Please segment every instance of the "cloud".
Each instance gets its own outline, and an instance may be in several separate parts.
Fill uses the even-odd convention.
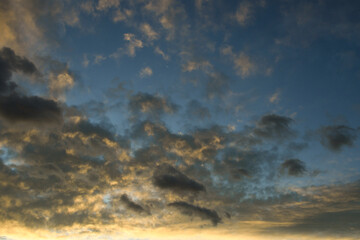
[[[180,229],[189,232],[198,227],[205,229],[204,223],[220,224],[222,216],[231,216],[224,226],[234,238],[238,238],[244,222],[255,224],[261,229],[267,226],[281,226],[284,231],[301,233],[316,232],[318,227],[323,233],[345,235],[352,232],[358,235],[359,188],[333,187],[320,191],[313,188],[295,188],[308,181],[279,179],[277,173],[279,165],[290,176],[302,176],[306,170],[304,162],[287,156],[304,148],[303,144],[293,144],[286,142],[284,146],[269,144],[264,139],[284,140],[296,135],[292,128],[294,121],[290,118],[273,114],[264,115],[254,126],[247,126],[245,122],[235,123],[239,116],[242,122],[251,117],[245,111],[235,119],[224,113],[219,121],[224,125],[188,127],[186,119],[181,119],[184,115],[170,117],[163,122],[158,119],[166,113],[176,113],[180,107],[165,96],[124,90],[120,83],[118,90],[123,92],[116,97],[126,104],[110,114],[118,127],[94,121],[106,117],[113,99],[101,102],[90,101],[87,108],[68,107],[65,103],[58,103],[66,92],[76,84],[76,75],[69,70],[69,63],[63,63],[49,58],[23,54],[28,52],[3,49],[0,55],[0,193],[0,223],[7,232],[7,226],[19,224],[31,228],[32,232],[48,231],[59,237],[89,238],[87,232],[105,234],[109,231],[117,232],[128,229]],[[194,2],[203,12],[189,15],[183,14],[180,1],[161,0],[120,1],[122,7],[141,7],[141,13],[121,8],[118,1],[92,1],[88,11],[107,11],[114,21],[125,21],[118,24],[126,28],[136,28],[154,49],[147,49],[169,61],[169,57],[161,48],[172,53],[182,51],[183,45],[191,45],[208,50],[208,45],[217,46],[218,42],[201,44],[203,35],[195,32],[199,29],[210,29],[210,35],[221,30],[222,23],[206,28],[223,17],[221,3],[198,1]],[[31,0],[11,2],[11,6],[17,6],[17,18],[0,23],[3,33],[0,40],[28,42],[43,43],[37,36],[52,35],[45,30],[52,28],[58,31],[57,24],[77,25],[80,21],[76,12],[64,7],[52,8],[52,3],[70,3],[70,1],[56,1]],[[206,123],[212,124],[209,104],[219,105],[217,99],[206,101],[217,97],[222,98],[220,102],[232,106],[226,95],[232,86],[228,76],[213,69],[209,61],[191,56],[189,59],[181,59],[186,75],[203,74],[195,70],[205,71],[204,88],[208,99],[179,101],[187,108],[183,111],[196,123],[206,118]],[[320,130],[324,146],[334,149],[341,149],[355,145],[357,131],[349,127],[333,127]],[[241,77],[251,76],[256,69],[255,60],[244,51],[234,52],[229,47],[222,50]],[[133,56],[146,44],[139,38],[129,33],[124,35],[125,44],[117,54]],[[31,88],[29,92],[45,91],[52,100],[39,96],[26,95],[26,91],[17,86],[15,77],[32,79],[23,85],[46,82],[47,89],[43,86]],[[196,90],[193,96],[186,85],[173,96],[191,99],[201,97]],[[176,41],[155,47],[154,41],[165,31]],[[0,19],[13,15],[12,11],[3,8],[5,0],[0,3]],[[250,6],[249,13],[242,12],[244,27],[251,22],[253,12]],[[48,17],[49,10],[59,17],[68,9],[70,14],[58,21]],[[279,96],[276,91],[268,100],[275,104]],[[140,22],[130,22],[131,13],[141,18]],[[143,76],[151,75],[152,69],[143,68]],[[187,41],[186,26],[190,26],[191,40]],[[133,115],[136,121],[125,122],[128,115]],[[188,218],[188,222],[180,223],[179,218]],[[22,35],[21,31],[27,32],[33,39]],[[199,16],[203,19],[193,22],[193,18]],[[131,86],[131,80],[121,79]],[[58,124],[44,127],[49,122]],[[326,177],[321,183],[329,184]],[[183,5],[191,8],[194,3]],[[155,26],[165,27],[159,31]],[[149,24],[140,25],[149,19]],[[278,159],[289,159],[283,163]],[[47,27],[33,27],[39,24]],[[74,53],[67,51],[65,55]]]
[[[162,14],[169,10],[172,4],[173,6],[174,2],[173,0],[151,0],[145,5],[145,9],[149,11],[153,11],[154,12],[158,15]]]
[[[94,124],[86,120],[83,119],[76,122],[72,123],[71,122],[64,126],[63,131],[66,132],[72,132],[74,133],[79,132],[85,135],[86,136],[94,136],[92,135],[98,136],[102,138],[106,138],[113,141],[115,140],[114,134],[109,130],[99,124]]]
[[[203,0],[195,0],[195,5],[197,9],[201,11],[203,5],[203,1],[205,2],[208,2],[208,0],[204,0],[206,1]]]
[[[165,189],[180,193],[184,193],[189,192],[197,193],[202,191],[204,192],[206,191],[204,185],[201,184],[196,181],[189,178],[185,175],[171,166],[167,165],[163,165],[156,170],[153,177],[153,184],[158,187],[162,189]]]
[[[134,114],[144,113],[147,114],[154,116],[159,116],[165,113],[174,113],[178,110],[178,106],[167,99],[163,97],[151,95],[152,94],[144,93],[140,92],[130,97],[128,106],[129,106],[130,111]]]
[[[133,14],[133,11],[129,9],[123,9],[125,10],[117,9],[113,17],[113,20],[116,24],[116,22],[125,21],[130,18]]]
[[[214,226],[221,222],[221,218],[218,215],[216,211],[201,207],[190,204],[185,202],[179,201],[168,204],[168,206],[173,207],[179,210],[182,214],[190,216],[196,216],[202,218],[200,219],[209,220],[213,223]]]
[[[75,85],[75,80],[74,75],[66,70],[65,71],[56,75],[53,74],[55,73],[50,73],[49,78],[50,81],[48,86],[50,94],[53,97],[60,100],[65,101],[66,97],[65,96],[65,92],[70,89]]]
[[[16,55],[14,51],[11,49],[7,47],[3,47],[0,52],[0,56],[1,58],[2,64],[7,66],[10,71],[19,71],[25,74],[32,74],[38,71],[37,70],[35,66],[35,65],[26,58]]]
[[[136,140],[150,145],[147,146],[152,146],[149,150],[142,153],[140,159],[137,159],[137,163],[141,161],[145,164],[149,165],[149,162],[158,164],[162,163],[166,163],[170,164],[172,159],[173,160],[177,159],[183,163],[190,164],[208,162],[213,162],[219,149],[223,149],[223,138],[220,130],[215,127],[207,129],[197,129],[196,131],[185,134],[175,133],[170,132],[163,123],[156,121],[155,123],[148,120],[146,121],[139,122],[133,126],[131,137]],[[151,157],[145,156],[150,154],[151,154]]]
[[[150,67],[146,67],[142,69],[141,70],[139,74],[141,78],[147,77],[152,75],[153,73],[152,69]]]
[[[298,159],[288,159],[281,164],[281,167],[283,171],[285,170],[289,176],[299,176],[303,175],[306,171],[305,163]]]
[[[0,129],[1,141],[1,146],[10,149],[16,149],[16,155],[12,159],[6,158],[0,165],[0,178],[8,183],[0,186],[2,202],[8,202],[0,206],[0,214],[7,217],[1,219],[0,222],[12,221],[30,228],[40,229],[45,225],[52,229],[60,229],[77,224],[97,224],[112,223],[113,215],[104,213],[103,198],[104,192],[108,190],[112,181],[112,187],[121,184],[120,162],[123,158],[116,154],[120,149],[118,143],[110,140],[116,137],[110,136],[97,126],[90,126],[90,124],[79,124],[71,127],[71,132],[62,130],[69,129],[66,125],[71,123],[64,121],[65,126],[54,127],[47,129],[42,127],[40,132],[33,124],[30,128],[10,127]],[[71,118],[66,120],[71,122]]]
[[[95,55],[94,63],[96,64],[100,64],[102,61],[106,60],[106,57],[102,55]]]
[[[242,26],[246,26],[251,19],[252,19],[253,9],[251,2],[246,1],[242,1],[239,5],[236,11],[235,18],[238,23]]]
[[[0,52],[0,95],[0,115],[9,122],[30,122],[35,123],[56,122],[60,122],[62,118],[60,107],[54,101],[35,96],[24,96],[16,92],[17,88],[17,84],[11,81],[12,72],[21,72],[28,75],[32,75],[39,72],[38,71],[34,64],[27,59],[19,56],[10,48],[2,48]]]
[[[68,63],[59,61],[49,56],[39,57],[38,56],[37,61],[43,74],[41,81],[47,84],[48,91],[51,98],[60,101],[65,102],[66,98],[66,93],[75,86],[77,80],[75,75],[70,69]]]
[[[91,0],[87,0],[89,1],[85,1],[80,4],[80,8],[85,12],[89,14],[94,12],[94,2]]]
[[[61,110],[57,103],[51,100],[44,99],[40,97],[34,96],[26,97],[28,96],[20,96],[16,94],[11,94],[10,96],[4,97],[0,97],[0,115],[10,122],[24,122],[43,123],[60,122],[62,118]]]
[[[99,0],[98,3],[98,5],[96,7],[97,10],[104,11],[110,9],[108,8],[118,7],[120,4],[120,0]]]
[[[207,72],[212,68],[212,64],[209,61],[205,60],[197,61],[193,60],[189,60],[184,64],[182,66],[182,71],[185,72],[190,72],[201,69],[202,70],[206,72]]]
[[[27,75],[31,75],[37,73],[38,71],[34,64],[27,59],[19,56],[15,54],[15,53],[11,48],[3,47],[0,51],[0,94],[1,94],[13,91],[17,87],[16,83],[10,81],[12,76],[12,72],[19,72],[23,73]]]
[[[63,22],[67,25],[73,27],[80,27],[80,23],[79,12],[74,8],[67,10],[63,17]]]
[[[237,198],[241,199],[246,198],[253,194],[255,194],[249,198],[258,199],[262,199],[274,194],[274,190],[269,190],[269,182],[273,182],[276,176],[275,172],[278,165],[278,160],[277,151],[273,149],[269,151],[265,150],[256,149],[257,145],[253,143],[248,144],[244,141],[240,141],[237,143],[233,143],[228,139],[232,144],[227,145],[221,152],[221,157],[216,160],[214,164],[214,170],[217,176],[222,176],[222,179],[232,183],[234,187],[234,194],[237,194]]]
[[[166,61],[168,61],[170,58],[170,56],[166,54],[157,46],[154,51],[156,53],[162,56],[162,58]]]
[[[3,29],[3,33],[0,37],[0,46],[6,46],[10,47],[19,53],[31,56],[50,51],[50,47],[58,44],[60,34],[65,31],[67,26],[80,26],[79,12],[76,6],[70,3],[59,0],[50,1],[36,0],[20,0],[15,2],[10,0],[3,0],[0,4],[0,29]]]
[[[251,75],[255,72],[256,68],[255,64],[245,52],[239,52],[238,54],[234,53],[231,46],[225,46],[220,50],[222,54],[229,57],[232,61],[237,74],[243,78],[245,78]]]
[[[135,55],[136,48],[143,48],[143,44],[141,40],[136,39],[134,34],[129,33],[125,33],[127,34],[124,34],[124,40],[129,41],[129,43],[127,49],[127,54],[132,57],[136,56]]]
[[[151,26],[147,23],[144,23],[140,25],[140,29],[143,34],[151,41],[155,40],[159,38],[159,34],[153,30]]]
[[[278,90],[276,90],[276,92],[269,97],[269,102],[275,104],[279,103],[281,94],[281,92],[278,88]]]
[[[113,58],[118,58],[124,54],[125,54],[131,57],[135,57],[136,55],[136,49],[139,48],[143,48],[144,46],[142,41],[138,39],[136,39],[135,35],[131,33],[125,33],[124,36],[124,40],[127,41],[126,47],[117,49],[118,50],[109,56]]]
[[[154,14],[155,19],[158,19],[159,22],[164,29],[167,30],[167,35],[166,40],[171,41],[169,40],[174,40],[176,34],[180,35],[180,36],[186,33],[189,27],[186,21],[187,19],[187,15],[183,5],[183,3],[177,1],[171,0],[151,0],[146,3],[143,9]]]
[[[261,117],[260,122],[259,120],[256,127],[254,130],[254,134],[255,134],[260,137],[262,137],[268,139],[278,139],[280,140],[285,139],[291,137],[295,135],[295,132],[290,128],[290,124],[294,121],[291,118],[277,115],[275,114],[269,114]]]
[[[123,194],[122,196],[121,194],[120,200],[124,205],[125,203],[126,208],[127,208],[135,212],[140,213],[147,213],[149,214],[142,206],[134,202],[125,194]]]
[[[255,69],[255,65],[250,59],[244,52],[240,52],[239,55],[234,58],[234,65],[238,75],[242,76],[243,78],[247,77],[253,73]]]
[[[82,64],[85,68],[88,67],[89,63],[90,63],[88,58],[86,54],[83,55],[83,60]]]
[[[350,127],[343,125],[336,125],[332,126],[327,126],[320,129],[321,141],[322,145],[333,151],[338,151],[342,150],[344,146],[348,146],[349,147],[353,146],[354,143],[357,138],[357,135],[356,130]]]

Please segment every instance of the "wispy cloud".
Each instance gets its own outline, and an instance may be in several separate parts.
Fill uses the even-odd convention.
[[[141,69],[139,74],[141,78],[143,78],[151,76],[153,73],[152,69],[150,67],[146,67],[142,69]]]

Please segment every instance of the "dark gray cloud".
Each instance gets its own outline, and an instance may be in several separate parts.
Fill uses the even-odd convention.
[[[21,96],[15,93],[5,97],[0,97],[0,115],[6,119],[11,122],[18,122],[20,121],[37,123],[60,122],[62,118],[62,112],[60,108],[56,102],[39,97],[35,96]]]
[[[170,190],[176,192],[184,193],[189,192],[198,193],[196,192],[206,191],[205,186],[200,183],[196,181],[191,179],[182,173],[171,166],[167,165],[163,165],[156,170],[153,177],[153,184],[158,187],[162,189],[165,189]]]
[[[304,162],[298,159],[288,159],[282,163],[281,167],[283,171],[285,170],[289,176],[299,176],[303,175],[306,171],[306,167]]]
[[[148,213],[149,215],[149,212],[145,210],[142,206],[134,202],[125,194],[123,194],[122,196],[121,194],[120,200],[124,205],[125,203],[126,208],[127,208],[138,213]]]
[[[33,63],[26,58],[21,57],[15,54],[13,50],[7,47],[3,47],[0,51],[0,94],[6,93],[10,91],[11,92],[17,87],[16,83],[10,81],[12,76],[12,72],[20,72],[29,75],[36,73],[37,69]]]
[[[340,151],[345,146],[351,147],[354,143],[357,138],[357,135],[356,130],[350,127],[343,125],[335,125],[333,126],[327,126],[320,129],[321,141],[322,145],[333,151]]]
[[[258,122],[256,128],[254,129],[254,133],[258,136],[263,138],[272,139],[278,139],[280,140],[288,138],[295,135],[294,131],[290,128],[290,124],[294,121],[291,118],[277,115],[275,114],[269,114],[261,117],[261,118]]]
[[[221,218],[218,215],[216,211],[201,207],[190,204],[186,202],[178,201],[179,202],[174,202],[167,205],[173,207],[174,207],[179,210],[182,214],[190,216],[196,216],[202,218],[200,219],[209,220],[213,223],[214,226],[221,222]]]
[[[30,75],[38,72],[34,64],[27,59],[16,55],[12,49],[4,47],[0,51],[0,95],[0,115],[10,122],[16,122],[20,121],[36,123],[57,122],[61,122],[62,117],[60,108],[56,102],[36,96],[23,96],[16,92],[17,84],[11,81],[12,72],[21,72],[25,74]]]

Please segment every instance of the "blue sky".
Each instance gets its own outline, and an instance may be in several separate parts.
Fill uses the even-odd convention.
[[[201,0],[188,1],[166,0],[83,0],[79,1],[5,0],[0,5],[0,72],[0,139],[1,154],[0,175],[3,206],[0,210],[0,220],[6,227],[0,230],[0,235],[8,239],[54,239],[66,236],[70,239],[129,239],[139,236],[150,239],[211,239],[224,234],[229,239],[356,239],[359,227],[359,179],[360,162],[358,137],[360,126],[360,45],[360,4],[352,0],[341,1],[241,0],[231,1]]]

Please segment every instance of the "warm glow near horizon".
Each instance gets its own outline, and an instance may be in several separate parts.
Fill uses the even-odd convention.
[[[358,240],[360,235],[360,67],[360,2],[353,0],[335,1],[313,0],[188,0],[0,0],[0,240],[92,240],[334,240]]]

